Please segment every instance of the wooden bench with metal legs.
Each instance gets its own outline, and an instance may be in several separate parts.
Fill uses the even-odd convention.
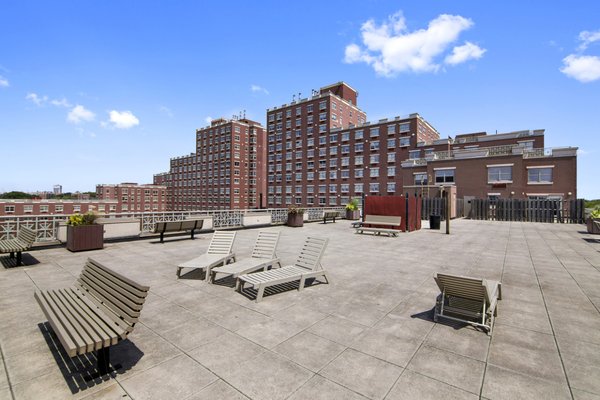
[[[36,291],[34,296],[67,354],[71,357],[95,351],[97,360],[97,371],[85,379],[91,380],[120,368],[120,365],[110,368],[110,347],[125,339],[133,330],[137,322],[150,287],[137,283],[93,260],[89,257],[73,288]]]
[[[0,240],[0,253],[9,253],[9,258],[15,258],[16,253],[16,265],[19,266],[22,264],[22,252],[29,250],[35,241],[36,237],[36,232],[28,227],[23,226],[19,230],[16,238]]]

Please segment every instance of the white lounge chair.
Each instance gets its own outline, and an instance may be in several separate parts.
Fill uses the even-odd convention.
[[[438,296],[434,313],[434,321],[437,322],[439,317],[462,322],[481,327],[486,329],[490,336],[492,333],[494,319],[497,315],[497,301],[501,299],[501,283],[496,281],[460,276],[451,275],[439,273],[433,276],[442,293]]]
[[[328,243],[328,239],[312,237],[308,237],[306,240],[294,265],[250,274],[240,275],[236,282],[236,291],[242,291],[245,283],[253,284],[254,289],[258,290],[256,301],[259,302],[263,297],[265,288],[276,285],[296,281],[300,281],[299,286],[299,290],[303,290],[306,279],[315,278],[323,276],[329,284],[331,282],[326,272],[322,267],[320,262],[326,247]]]
[[[236,236],[236,232],[215,231],[212,238],[206,253],[193,259],[178,265],[177,270],[177,277],[180,278],[182,269],[186,268],[193,269],[201,269],[206,271],[206,275],[209,275],[211,268],[221,265],[224,265],[231,261],[235,261],[235,255],[232,251],[232,247]]]
[[[281,268],[280,260],[276,256],[276,249],[280,236],[280,232],[264,231],[259,231],[252,253],[251,257],[218,267],[211,268],[210,273],[206,274],[206,278],[207,282],[212,283],[217,273],[222,274],[229,275],[236,279],[240,275],[246,274],[260,270],[266,271],[269,267],[273,268],[276,263]]]

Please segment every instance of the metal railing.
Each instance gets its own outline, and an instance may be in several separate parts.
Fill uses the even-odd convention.
[[[213,218],[213,228],[218,229],[243,227],[243,217],[246,215],[270,213],[272,224],[284,224],[287,220],[287,208],[274,208],[270,209],[234,210],[179,211],[159,212],[135,212],[112,214],[99,214],[98,217],[111,218],[139,218],[141,233],[153,232],[155,222],[177,221],[189,218],[208,216]],[[59,226],[67,221],[68,215],[60,214],[53,215],[20,215],[0,216],[0,239],[14,238],[20,228],[24,226],[32,229],[37,232],[36,242],[51,242],[56,241]],[[345,207],[318,207],[316,208],[306,208],[307,220],[312,221],[321,220],[324,210],[338,211],[343,215]]]

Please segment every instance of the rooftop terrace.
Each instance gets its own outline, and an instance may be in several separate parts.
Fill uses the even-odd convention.
[[[282,232],[278,252],[284,264],[292,263],[306,235],[328,237],[330,241],[322,263],[331,275],[332,284],[314,284],[301,292],[285,287],[255,303],[252,291],[236,294],[227,280],[211,286],[193,276],[176,280],[176,264],[205,252],[212,234],[201,234],[194,241],[185,236],[172,237],[160,245],[156,239],[107,243],[103,250],[74,254],[58,246],[34,251],[23,256],[27,266],[0,269],[0,399],[100,398],[217,399],[418,399],[422,398],[499,399],[590,399],[600,397],[600,243],[584,232],[583,225],[493,222],[466,220],[452,221],[452,235],[426,229],[392,238],[354,234],[345,220],[332,224],[311,223],[297,229],[280,226],[266,228]],[[128,339],[111,348],[112,363],[124,365],[111,379],[85,383],[80,370],[94,364],[93,356],[69,359],[60,348],[33,296],[35,289],[58,288],[71,285],[89,256],[151,288],[140,321]],[[437,271],[501,280],[503,296],[492,337],[467,326],[432,322],[432,311],[438,291],[432,276]],[[234,249],[240,259],[249,255],[258,230],[239,230]]]

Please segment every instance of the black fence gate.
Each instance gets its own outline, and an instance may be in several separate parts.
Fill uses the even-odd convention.
[[[468,218],[478,220],[513,221],[558,223],[585,223],[584,218],[584,199],[566,201],[558,199],[501,199],[496,200],[484,199],[475,199],[471,200],[471,212]]]

